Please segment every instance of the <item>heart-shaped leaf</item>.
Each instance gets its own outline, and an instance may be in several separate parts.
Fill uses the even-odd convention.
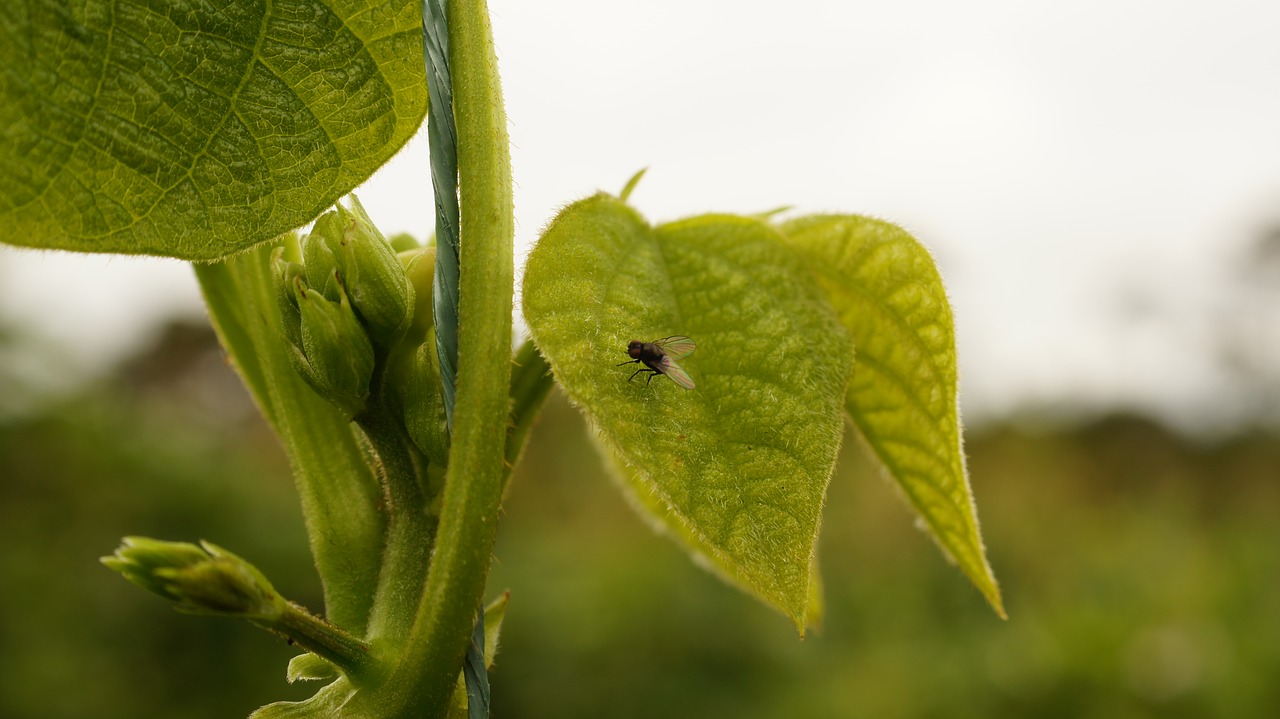
[[[369,176],[414,134],[426,110],[420,1],[400,0],[371,4],[355,0],[304,0],[288,3],[128,3],[112,0],[77,2],[0,2],[0,223],[5,229],[2,242],[81,251],[160,255],[203,260],[225,257],[307,223]]]
[[[859,356],[847,392],[846,408],[865,439],[900,487],[945,553],[956,562],[1001,616],[1005,616],[998,586],[985,556],[963,455],[957,403],[957,368],[954,321],[943,283],[930,253],[903,229],[889,223],[861,216],[811,216],[786,222],[780,228],[792,245],[802,252],[845,326],[852,332]]]
[[[654,227],[619,199],[599,194],[568,207],[552,223],[528,258],[523,291],[525,315],[534,339],[566,393],[591,419],[642,512],[669,529],[719,572],[791,617],[803,631],[816,587],[813,556],[825,490],[833,468],[843,428],[841,406],[853,356],[851,340],[801,260],[771,226],[757,219],[723,215],[702,216]],[[648,342],[675,335],[691,337],[697,350],[681,359],[683,341],[668,345],[694,387],[686,390],[665,374],[630,376],[645,364],[627,364],[630,341]]]

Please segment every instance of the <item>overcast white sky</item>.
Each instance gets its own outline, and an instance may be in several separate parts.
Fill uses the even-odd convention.
[[[615,192],[641,166],[651,169],[631,200],[654,221],[708,211],[755,212],[790,204],[800,211],[859,211],[903,224],[936,252],[957,312],[965,412],[980,419],[1025,405],[1143,406],[1190,416],[1232,410],[1211,403],[1222,391],[1211,348],[1215,320],[1224,310],[1227,264],[1270,225],[1280,224],[1280,3],[1270,0],[1003,2],[796,0],[786,3],[656,0],[491,1],[513,143],[519,261],[557,207],[600,188]],[[147,324],[172,311],[200,312],[194,281],[181,263],[28,252],[0,249],[0,312],[42,325],[79,358],[110,358],[146,331]],[[415,141],[358,193],[383,230],[426,234],[432,226],[425,141]],[[1238,309],[1280,316],[1276,305]]]

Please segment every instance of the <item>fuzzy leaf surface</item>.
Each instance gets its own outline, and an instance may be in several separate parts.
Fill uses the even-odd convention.
[[[601,193],[564,209],[547,230],[528,259],[523,293],[525,314],[534,339],[566,393],[589,416],[639,510],[707,560],[716,571],[791,617],[803,631],[816,585],[813,558],[825,490],[834,465],[842,430],[842,400],[853,357],[851,340],[800,259],[770,225],[756,219],[724,215],[701,216],[654,227],[619,199]],[[696,351],[679,361],[697,386],[686,391],[665,377],[627,379],[639,365],[619,365],[631,340],[649,341],[682,334],[696,341]]]
[[[957,365],[954,322],[946,292],[932,256],[916,239],[895,225],[860,215],[809,216],[783,223],[780,228],[791,244],[805,255],[820,284],[854,338],[857,356],[846,398],[846,409],[866,440],[945,553],[958,564],[999,615],[1005,616],[1000,591],[985,555],[963,453],[957,399]]]
[[[420,1],[315,0],[223,2],[109,0],[0,2],[0,221],[7,230],[2,241],[29,246],[81,251],[161,255],[202,261],[224,257],[307,223],[369,176],[413,135],[426,111]]]

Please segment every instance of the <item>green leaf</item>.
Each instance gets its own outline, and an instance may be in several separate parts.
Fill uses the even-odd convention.
[[[813,557],[825,490],[832,472],[842,432],[841,404],[853,357],[851,341],[800,259],[769,224],[750,218],[713,214],[653,227],[619,199],[600,194],[567,207],[551,224],[529,257],[523,289],[525,315],[535,341],[566,393],[591,419],[641,509],[724,575],[792,618],[803,632],[816,586]],[[683,334],[697,342],[696,352],[679,361],[697,386],[687,391],[662,376],[627,381],[638,365],[619,366],[631,340],[647,341]]]
[[[484,610],[485,639],[484,650],[484,659],[486,667],[492,667],[498,649],[502,626],[510,597],[510,592],[504,592],[501,596],[489,603]]]
[[[539,412],[553,385],[549,367],[532,342],[527,341],[518,349],[513,361],[511,384],[511,417],[507,432],[505,463],[512,468],[518,465],[530,432]]]
[[[87,0],[80,2],[0,2],[0,180],[0,221],[6,229],[3,241],[22,245],[92,252],[150,254],[205,260],[224,257],[307,223],[367,178],[417,131],[427,107],[421,39],[421,4],[416,0],[370,3],[353,0],[300,0],[296,2],[150,3]]]
[[[306,681],[332,681],[340,675],[337,669],[333,664],[314,654],[307,652],[294,657],[289,662],[286,673],[286,680],[290,683]]]
[[[858,355],[846,398],[846,408],[854,422],[946,555],[959,565],[1000,616],[1005,616],[999,589],[985,557],[964,459],[957,403],[957,369],[954,322],[941,277],[929,252],[904,230],[886,222],[859,216],[811,216],[783,223],[780,228],[794,247],[802,252],[844,324],[853,333]]]
[[[298,702],[276,702],[259,708],[250,715],[249,719],[374,719],[375,715],[371,713],[359,714],[345,709],[357,691],[346,677],[341,677],[318,690],[316,694],[309,698]]]

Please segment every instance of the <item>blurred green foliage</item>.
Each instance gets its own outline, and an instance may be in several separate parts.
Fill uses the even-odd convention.
[[[956,569],[941,561],[888,482],[869,466],[858,440],[847,441],[827,502],[820,550],[827,600],[826,627],[800,642],[788,622],[689,563],[673,543],[653,535],[610,484],[582,421],[563,399],[549,401],[507,498],[489,594],[513,591],[493,680],[495,717],[1253,717],[1270,715],[1280,700],[1280,438],[1258,432],[1200,445],[1138,417],[1116,417],[1057,432],[987,426],[967,437],[970,469],[992,563],[1003,586],[1011,619],[1002,623]],[[319,610],[319,595],[287,466],[205,329],[175,328],[156,347],[105,381],[38,413],[9,417],[0,427],[0,714],[9,718],[236,717],[268,701],[307,695],[312,688],[284,684],[284,664],[295,651],[262,632],[229,620],[179,615],[97,564],[125,534],[217,542],[258,565],[285,595]]]
[[[0,714],[11,719],[243,717],[259,705],[284,696],[303,697],[308,690],[283,684],[285,662],[298,652],[260,631],[222,618],[183,616],[99,564],[124,535],[139,534],[185,540],[226,540],[259,566],[287,596],[320,610],[318,579],[309,562],[301,516],[283,457],[230,368],[225,366],[209,329],[180,326],[169,329],[154,349],[78,395],[61,399],[43,412],[0,424]]]

